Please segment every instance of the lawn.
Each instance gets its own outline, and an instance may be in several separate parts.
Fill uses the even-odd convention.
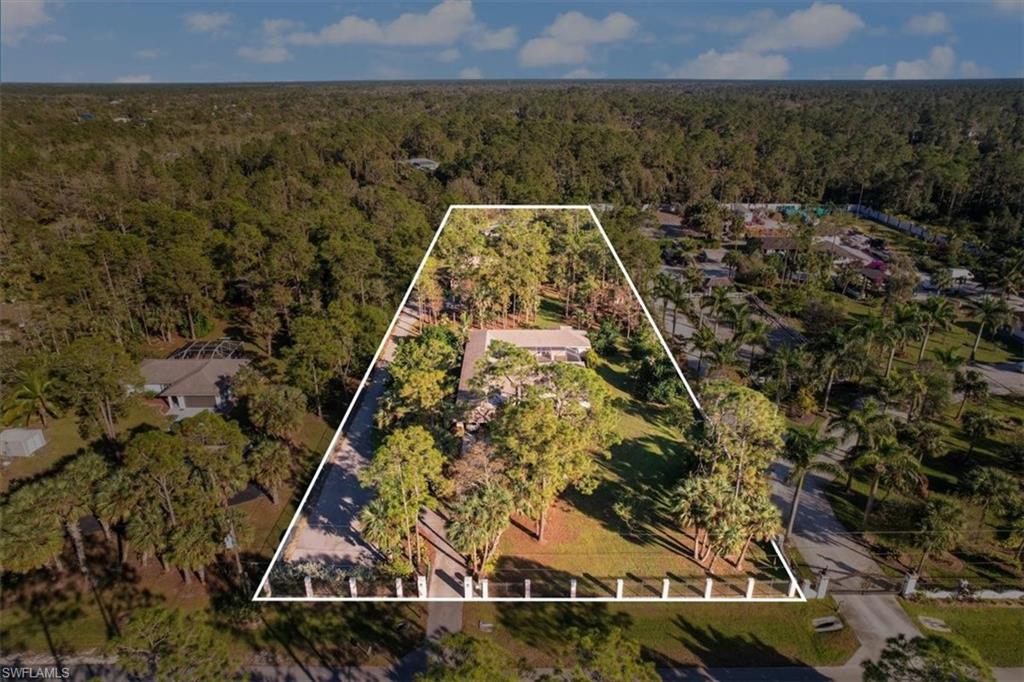
[[[503,536],[496,580],[518,574],[568,583],[568,575],[604,578],[635,576],[650,579],[671,576],[702,579],[687,584],[703,583],[704,570],[690,559],[690,540],[672,520],[669,509],[671,490],[688,468],[687,454],[676,432],[666,423],[660,409],[631,397],[632,386],[626,361],[621,355],[611,360],[597,359],[592,364],[614,398],[622,442],[612,448],[609,460],[600,459],[602,481],[590,496],[571,490],[560,498],[550,513],[543,543],[533,537],[533,522],[519,518]],[[771,564],[763,550],[752,547],[749,557],[756,563],[738,570],[726,561],[719,561],[716,568],[723,577],[757,573],[778,578],[782,569]],[[616,512],[628,507],[635,519],[628,523]],[[601,581],[606,592],[611,582]]]
[[[813,618],[836,615],[835,604],[830,600],[816,600],[800,604],[698,604],[672,605],[650,604],[611,605],[601,604],[574,605],[570,604],[470,603],[464,607],[464,631],[479,638],[490,638],[517,658],[524,658],[529,665],[540,667],[553,666],[565,661],[562,654],[573,628],[587,629],[619,626],[641,644],[644,657],[662,667],[691,666],[731,666],[740,667],[801,665],[818,666],[840,665],[848,659],[860,645],[849,627],[839,632],[820,634],[814,633],[810,623]],[[479,629],[480,622],[494,624],[493,632],[486,633]]]
[[[960,317],[950,330],[936,330],[931,334],[925,357],[933,360],[935,351],[942,349],[956,349],[965,360],[969,357],[977,334],[978,323],[969,317],[973,307],[961,299],[953,298],[960,306]],[[1016,361],[1022,359],[1018,352],[1013,352],[1004,344],[983,335],[976,356],[978,362],[988,364],[996,364]],[[854,319],[881,312],[881,299],[873,299],[855,300],[851,297],[829,292],[830,299],[844,310]],[[919,343],[911,341],[904,353],[897,355],[894,367],[909,367],[916,364]]]
[[[33,477],[53,468],[58,462],[88,445],[78,431],[78,421],[72,413],[56,419],[50,419],[44,433],[47,442],[44,447],[29,457],[14,459],[0,469],[0,493],[5,492],[13,481]],[[116,427],[118,434],[123,433],[144,424],[155,426],[164,427],[170,422],[150,404],[141,400],[134,400],[129,403],[129,409],[122,419],[117,422]],[[33,421],[31,428],[39,428],[38,422]]]
[[[1024,667],[1024,648],[1021,643],[1024,630],[1024,607],[1017,605],[995,605],[966,603],[902,601],[902,606],[916,621],[921,615],[941,619],[952,629],[953,633],[936,633],[921,626],[922,633],[935,634],[965,643],[976,649],[989,664],[995,667]]]

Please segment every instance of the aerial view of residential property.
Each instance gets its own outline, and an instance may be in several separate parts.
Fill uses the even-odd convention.
[[[724,681],[1024,681],[1024,0],[932,2],[404,2],[0,2],[0,679],[115,680]]]

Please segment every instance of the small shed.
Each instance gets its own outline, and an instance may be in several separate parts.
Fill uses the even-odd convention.
[[[0,455],[9,458],[30,456],[44,446],[46,442],[42,431],[38,429],[12,428],[0,432]]]

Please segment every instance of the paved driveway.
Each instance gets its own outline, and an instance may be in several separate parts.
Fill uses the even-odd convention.
[[[387,364],[393,356],[395,339],[415,333],[417,322],[416,307],[410,303],[404,310],[380,359],[349,418],[343,435],[337,443],[331,458],[320,475],[303,517],[304,522],[295,531],[289,546],[289,558],[293,561],[306,559],[323,561],[339,565],[372,564],[376,552],[361,538],[358,514],[371,498],[371,492],[359,484],[357,474],[372,458],[374,416],[387,379]]]
[[[882,571],[866,547],[849,534],[836,516],[824,493],[829,477],[811,473],[806,479],[798,510],[793,536],[789,540],[799,551],[813,572],[826,567],[832,580],[864,574],[879,575]],[[864,660],[877,658],[887,639],[902,634],[912,637],[920,635],[920,631],[902,608],[895,596],[888,594],[844,594],[835,596],[840,612],[859,639],[861,647],[844,667],[857,666]],[[788,520],[793,492],[793,487],[783,482],[790,467],[786,462],[777,462],[772,466],[773,484],[773,500],[782,511],[784,520]],[[852,438],[846,440],[842,447],[848,448],[852,443]],[[839,453],[833,453],[833,460],[838,461]]]

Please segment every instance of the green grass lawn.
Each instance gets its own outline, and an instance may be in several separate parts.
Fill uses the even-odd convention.
[[[967,644],[976,649],[989,664],[995,667],[1024,667],[1024,647],[1021,640],[1024,635],[1024,607],[1019,605],[934,602],[902,601],[904,608],[919,625],[923,633],[935,634]],[[918,619],[921,615],[941,619],[952,629],[952,633],[936,633],[923,627]]]
[[[563,652],[569,641],[571,628],[589,629],[616,626],[623,627],[629,636],[641,644],[644,657],[662,667],[687,666],[730,666],[743,667],[805,665],[818,666],[840,665],[850,657],[860,644],[849,628],[833,633],[815,634],[810,623],[816,617],[836,615],[832,600],[816,600],[802,604],[633,604],[627,605],[571,604],[471,603],[464,607],[464,632],[480,638],[489,638],[517,658],[523,658],[532,666],[551,666],[566,662]],[[481,632],[479,622],[495,624],[492,633]]]
[[[576,575],[588,574],[597,578],[635,576],[646,578],[670,574],[685,577],[703,576],[705,571],[690,559],[690,541],[672,520],[668,507],[672,488],[687,470],[687,455],[677,433],[666,424],[659,408],[633,398],[629,371],[624,358],[616,357],[612,361],[597,359],[593,364],[595,370],[605,380],[618,412],[618,430],[623,440],[611,449],[610,460],[599,459],[603,480],[590,496],[571,490],[560,498],[550,513],[543,543],[534,539],[532,522],[522,518],[506,532],[499,550],[498,574],[510,575],[512,571],[548,571]],[[755,561],[757,574],[777,576],[780,569],[766,564],[764,550],[752,547],[748,557]],[[618,502],[632,506],[635,520],[630,528],[612,508]],[[716,567],[721,575],[746,575],[751,566],[738,570],[722,559]],[[568,581],[566,576],[548,576]]]
[[[932,333],[928,344],[925,357],[930,359],[934,357],[934,351],[941,349],[956,349],[965,360],[969,357],[977,334],[978,323],[969,317],[973,308],[961,299],[952,299],[960,303],[960,317],[950,330],[937,330]],[[979,363],[993,364],[1016,361],[1022,359],[1018,349],[1017,353],[1001,342],[983,336],[979,345],[976,358]],[[835,293],[829,293],[831,300],[842,308],[855,320],[881,311],[881,299],[871,299],[855,300],[849,297]],[[904,353],[897,355],[894,367],[907,367],[915,365],[919,346],[919,342],[911,342]]]
[[[78,431],[78,421],[74,415],[64,415],[57,419],[50,419],[44,433],[47,443],[43,448],[29,457],[12,459],[9,465],[0,468],[0,492],[5,492],[14,480],[30,478],[49,470],[62,460],[88,445]],[[128,412],[116,423],[117,433],[123,433],[143,424],[164,427],[170,422],[154,408],[140,400],[130,402]],[[37,421],[33,421],[30,428],[41,428]]]

